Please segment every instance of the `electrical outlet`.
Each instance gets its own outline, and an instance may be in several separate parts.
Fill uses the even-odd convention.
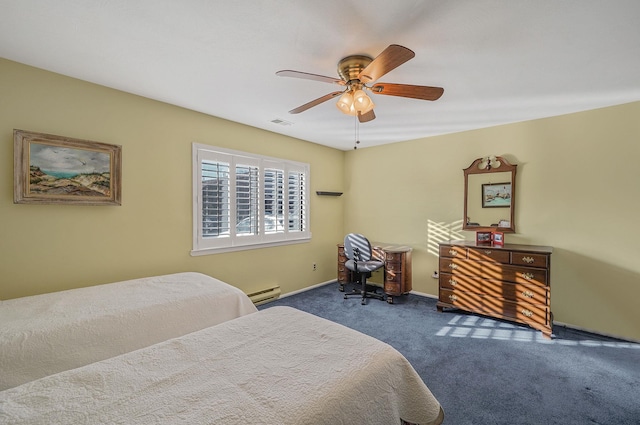
[[[316,271],[317,269],[317,264],[315,263],[313,263],[313,271]]]
[[[438,271],[434,271],[432,275],[432,278],[436,279],[440,278],[439,277]]]

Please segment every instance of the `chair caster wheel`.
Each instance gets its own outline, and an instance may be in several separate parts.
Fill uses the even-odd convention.
[[[348,299],[348,297],[346,293],[344,296],[344,299]]]

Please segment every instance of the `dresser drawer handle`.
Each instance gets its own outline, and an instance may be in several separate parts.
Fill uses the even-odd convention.
[[[531,317],[533,316],[533,312],[529,310],[525,309],[522,309],[521,313],[525,316],[530,318]]]
[[[448,267],[454,270],[458,268],[458,265],[454,263],[450,263]]]
[[[534,296],[534,294],[532,292],[528,291],[522,291],[522,295],[525,297],[529,298],[533,298]]]
[[[455,295],[449,295],[449,297],[447,297],[451,300],[449,301],[455,302],[457,300],[457,296]]]
[[[522,258],[522,261],[526,263],[530,264],[534,263],[535,259],[532,257],[526,256]]]
[[[534,278],[534,277],[533,273],[522,273],[522,277],[526,280],[533,280]]]
[[[490,250],[484,250],[483,253],[484,251],[485,255],[491,255],[492,251]]]
[[[451,256],[455,256],[457,255],[457,251],[453,249],[451,249],[450,248],[449,253]]]
[[[453,279],[449,279],[449,281],[450,285],[455,286],[458,284],[457,280]]]

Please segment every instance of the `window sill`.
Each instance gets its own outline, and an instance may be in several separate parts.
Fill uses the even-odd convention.
[[[272,247],[305,243],[311,242],[311,236],[298,239],[292,239],[283,241],[259,243],[248,245],[228,247],[204,248],[191,250],[190,255],[193,256],[200,256],[232,252],[244,251],[248,250]]]

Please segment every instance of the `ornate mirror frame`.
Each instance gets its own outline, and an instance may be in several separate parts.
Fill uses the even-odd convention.
[[[463,170],[465,183],[464,192],[464,212],[462,229],[472,231],[497,231],[513,233],[515,229],[516,170],[517,166],[509,163],[505,158],[498,156],[477,158],[468,168]],[[474,221],[473,212],[481,212],[493,207],[497,207],[495,214],[497,218],[492,222],[484,223],[480,221]],[[496,196],[485,194],[495,186],[499,191]],[[494,199],[498,199],[501,204],[493,205],[488,205]],[[490,173],[503,173],[494,175],[499,181],[492,181]],[[480,201],[482,205],[471,205],[473,200]],[[503,208],[509,208],[508,214]],[[505,213],[500,217],[501,210]]]

